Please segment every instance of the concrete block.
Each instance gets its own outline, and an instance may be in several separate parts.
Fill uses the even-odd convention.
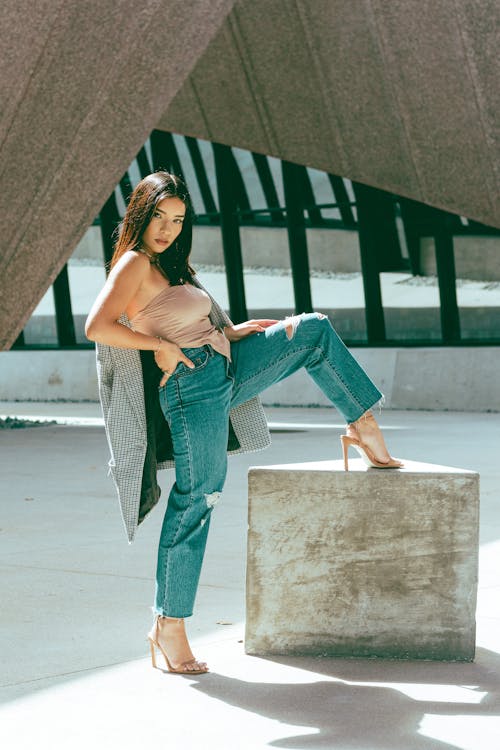
[[[350,461],[350,472],[344,472],[341,460],[250,468],[249,473],[249,520],[247,574],[246,652],[250,654],[303,654],[471,661],[474,657],[478,558],[479,474],[467,470],[407,461],[404,469],[395,471],[367,469],[361,459]]]

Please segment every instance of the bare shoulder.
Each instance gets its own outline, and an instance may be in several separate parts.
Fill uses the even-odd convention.
[[[132,250],[127,250],[119,259],[114,267],[118,269],[127,268],[133,268],[137,270],[149,268],[150,264],[149,260],[143,253]]]
[[[109,275],[109,277],[112,282],[120,278],[133,276],[139,280],[143,279],[149,271],[150,263],[147,257],[141,253],[130,250],[124,253],[115,264]]]

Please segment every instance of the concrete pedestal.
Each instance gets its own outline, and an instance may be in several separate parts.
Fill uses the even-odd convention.
[[[471,471],[407,461],[401,470],[367,469],[360,459],[350,461],[350,472],[344,472],[341,460],[250,468],[249,473],[249,520],[247,578],[246,652],[250,654],[314,654],[472,661],[474,657],[477,580],[479,502],[479,475]]]

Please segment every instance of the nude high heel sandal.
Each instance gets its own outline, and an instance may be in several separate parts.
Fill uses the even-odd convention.
[[[350,445],[355,448],[368,466],[381,469],[396,468],[400,468],[404,465],[402,461],[393,458],[388,454],[388,459],[384,460],[377,458],[370,447],[362,439],[357,426],[361,419],[371,419],[376,424],[373,414],[363,415],[363,416],[355,422],[347,425],[346,434],[340,436],[342,447],[345,471],[348,471],[348,450]],[[380,432],[380,437],[383,443],[383,438]]]
[[[158,638],[159,624],[159,614],[155,619],[153,626],[147,637],[149,641],[150,645],[152,664],[153,668],[157,668],[156,655],[156,648],[159,649],[165,660],[168,672],[178,674],[195,675],[205,673],[209,671],[208,666],[203,662],[198,662],[194,657],[182,663],[177,667],[173,667]]]

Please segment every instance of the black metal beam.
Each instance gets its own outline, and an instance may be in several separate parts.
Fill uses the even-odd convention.
[[[141,176],[143,178],[150,174],[152,171],[148,156],[144,147],[142,147],[139,151],[136,158]]]
[[[127,205],[131,194],[133,190],[133,187],[127,170],[120,180],[119,185],[121,194],[125,205]]]
[[[279,199],[274,182],[271,170],[266,156],[252,152],[252,156],[261,185],[267,205],[270,210],[269,213],[272,221],[282,225],[286,219],[281,209]]]
[[[432,235],[433,231],[433,223],[430,219],[429,214],[429,207],[411,199],[400,197],[398,200],[400,207],[401,216],[409,258],[410,270],[413,275],[422,275],[421,250],[421,236]]]
[[[360,183],[352,183],[356,198],[360,254],[365,301],[365,314],[368,343],[379,343],[386,340],[385,322],[380,283],[377,255],[377,234],[375,229],[378,225],[378,219],[371,200],[373,189]]]
[[[282,172],[286,209],[286,219],[295,302],[295,313],[312,312],[312,298],[310,284],[310,274],[303,200],[303,167],[283,160],[282,165]]]
[[[238,214],[237,192],[235,186],[234,164],[230,147],[213,142],[213,147],[217,184],[222,240],[229,300],[230,316],[234,323],[244,322],[248,317],[245,294],[241,245]]]
[[[217,221],[217,217],[213,216],[218,213],[216,204],[214,199],[212,193],[205,166],[197,140],[192,137],[186,136],[185,141],[189,151],[205,210],[207,214],[211,214],[214,221]]]
[[[100,225],[105,267],[107,270],[111,261],[114,250],[114,233],[121,219],[117,206],[114,190],[100,211]]]
[[[343,222],[346,228],[356,228],[356,221],[352,210],[350,198],[342,178],[328,173],[328,178],[331,186],[335,201],[337,205]]]
[[[459,342],[461,338],[460,321],[456,290],[456,276],[454,254],[454,246],[452,230],[453,224],[453,217],[448,213],[435,209],[435,229],[434,234],[436,263],[440,300],[440,311],[442,338],[444,343]]]
[[[456,291],[456,278],[453,233],[462,226],[458,216],[406,198],[400,198],[399,200],[409,254],[412,272],[419,275],[422,271],[420,253],[421,237],[434,237],[436,267],[439,288],[441,329],[443,343],[451,343],[460,341],[461,337],[459,312]]]
[[[65,265],[54,282],[53,287],[57,336],[59,346],[75,346],[76,340],[70,293],[67,265]]]
[[[310,222],[313,227],[318,227],[324,224],[321,211],[316,205],[316,201],[309,174],[306,167],[301,167],[302,183],[302,189],[303,193],[302,202],[304,207],[308,214]]]
[[[461,225],[460,229],[460,233],[471,233],[476,234],[497,236],[500,235],[500,228],[496,227],[489,226],[473,220],[469,219],[467,226]]]
[[[25,330],[21,331],[11,348],[13,349],[17,349],[24,348],[25,346],[25,338],[24,331]]]
[[[174,173],[184,179],[181,163],[177,151],[172,134],[164,131],[153,130],[150,137],[151,146],[153,158],[153,165],[154,171],[165,169]]]
[[[236,159],[232,150],[230,147],[225,147],[228,149],[226,153],[226,168],[231,175],[231,181],[237,207],[239,209],[240,223],[245,223],[254,224],[255,218],[252,212],[247,190]]]
[[[403,259],[396,222],[395,200],[393,195],[385,191],[363,185],[368,205],[373,244],[377,260],[378,271],[392,271],[407,270],[407,264]]]

